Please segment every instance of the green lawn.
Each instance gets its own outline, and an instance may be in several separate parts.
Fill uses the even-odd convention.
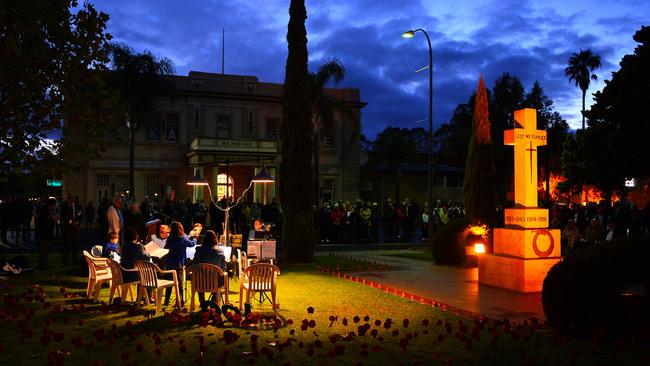
[[[3,302],[0,306],[0,365],[46,364],[59,358],[61,364],[76,365],[219,364],[365,364],[374,365],[405,364],[503,365],[518,364],[549,365],[650,364],[647,352],[636,342],[627,341],[614,344],[555,336],[548,329],[530,324],[508,327],[499,323],[459,317],[454,314],[406,300],[363,285],[325,274],[314,269],[335,266],[358,266],[359,262],[330,257],[318,258],[316,263],[307,265],[283,265],[279,285],[280,316],[277,331],[270,324],[253,328],[244,328],[230,323],[201,325],[201,312],[148,316],[132,309],[114,309],[82,300],[86,280],[77,268],[65,268],[44,272],[27,273],[11,278],[3,284]],[[43,288],[44,304],[34,300]],[[257,311],[269,311],[271,306],[253,307]],[[231,293],[230,302],[238,301],[238,293]],[[102,300],[107,300],[108,290],[101,291]],[[232,282],[232,292],[238,291],[238,283]],[[390,318],[393,322],[387,327],[386,320]]]

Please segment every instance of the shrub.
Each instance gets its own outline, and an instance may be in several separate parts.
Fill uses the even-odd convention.
[[[465,230],[471,223],[471,219],[467,217],[460,217],[450,221],[439,229],[436,233],[432,242],[433,246],[432,250],[435,261],[440,264],[460,264],[464,263],[466,259],[465,248]]]
[[[611,334],[619,334],[647,330],[650,324],[648,293],[650,289],[650,272],[647,268],[647,262],[650,257],[650,244],[648,239],[631,239],[599,244],[592,244],[585,246],[552,267],[543,283],[542,300],[544,311],[551,326],[557,329],[564,330],[574,328],[579,334],[588,335],[597,330],[603,330]]]

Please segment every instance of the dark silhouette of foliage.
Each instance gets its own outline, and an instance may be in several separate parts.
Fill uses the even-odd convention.
[[[312,112],[310,96],[311,82],[308,71],[307,35],[305,25],[307,14],[304,1],[292,0],[289,11],[290,16],[287,35],[288,49],[284,87],[283,116],[281,131],[281,145],[282,157],[279,175],[279,197],[283,212],[282,238],[283,254],[287,260],[297,262],[308,262],[312,260],[315,242],[314,223],[312,204],[313,175],[312,170],[312,145],[309,131],[312,124],[311,116]]]
[[[417,158],[417,147],[416,134],[413,130],[406,128],[392,127],[388,127],[378,134],[373,145],[373,153],[369,158],[369,164],[376,166],[385,164],[387,168],[395,176],[396,194],[397,200],[400,201],[400,195],[401,165],[402,163],[415,162]]]
[[[115,43],[108,45],[112,71],[109,78],[111,87],[117,91],[119,96],[119,107],[116,117],[131,130],[129,147],[130,195],[135,198],[134,173],[134,132],[143,125],[150,124],[154,113],[153,101],[156,96],[163,95],[173,96],[174,84],[162,76],[174,74],[174,64],[169,58],[157,58],[149,50],[138,54],[126,44]]]
[[[578,53],[574,53],[568,60],[568,65],[565,69],[565,75],[581,89],[582,93],[582,129],[585,130],[585,105],[586,91],[588,90],[591,80],[596,80],[599,78],[592,72],[601,66],[601,60],[600,56],[593,54],[591,50],[587,49],[588,50],[582,50]]]
[[[320,149],[323,138],[323,131],[328,130],[333,131],[335,114],[340,113],[343,119],[341,123],[345,123],[346,119],[353,122],[355,131],[353,135],[359,136],[359,119],[353,115],[353,111],[341,101],[326,92],[326,85],[331,82],[338,83],[345,77],[345,69],[342,63],[337,58],[332,58],[322,65],[316,73],[310,73],[311,85],[311,89],[310,96],[312,108],[312,128],[313,134],[312,139],[314,184],[313,188],[314,196],[314,204],[319,205],[320,177]]]
[[[595,103],[585,114],[588,119],[589,128],[577,134],[574,140],[568,142],[567,149],[562,157],[562,166],[566,176],[570,178],[573,186],[584,184],[594,185],[606,192],[606,196],[615,190],[624,189],[625,178],[644,178],[650,176],[650,150],[647,145],[650,140],[650,118],[647,112],[647,107],[650,102],[650,28],[644,25],[633,37],[639,43],[633,54],[624,56],[620,63],[620,69],[612,74],[611,80],[605,80],[606,86],[601,92],[595,93]]]
[[[529,108],[533,108],[537,110],[537,129],[547,129],[547,145],[540,150],[539,161],[544,164],[546,187],[550,187],[550,172],[561,173],[561,157],[564,143],[568,135],[569,125],[560,115],[557,111],[553,111],[553,101],[549,97],[545,95],[543,89],[537,80],[531,90],[525,97],[524,105]],[[545,194],[545,198],[548,205],[550,201],[550,190],[546,189]]]
[[[493,226],[495,222],[495,213],[494,165],[491,139],[487,92],[481,75],[479,82],[475,102],[472,133],[467,158],[463,185],[464,199],[464,205],[467,216],[489,226]]]
[[[435,262],[439,264],[450,264],[455,265],[464,263],[466,259],[465,247],[467,243],[464,241],[466,228],[472,223],[472,218],[465,216],[451,220],[436,232],[432,240],[432,251]]]
[[[610,333],[630,335],[637,331],[647,330],[650,320],[647,309],[650,304],[647,296],[622,296],[638,285],[646,291],[650,286],[650,273],[647,269],[647,258],[650,254],[650,247],[647,239],[625,239],[597,245],[593,243],[584,246],[552,267],[544,281],[542,291],[542,302],[545,314],[551,326],[563,330],[573,327],[579,334],[591,335],[593,331],[603,329]]]
[[[3,1],[1,6],[0,55],[0,161],[4,163],[2,169],[23,168],[42,162],[44,141],[49,138],[54,138],[54,148],[61,155],[63,166],[79,167],[88,157],[98,153],[102,146],[99,138],[110,126],[95,121],[105,121],[113,99],[105,87],[100,71],[105,69],[105,65],[108,60],[105,46],[112,36],[105,32],[108,15],[98,11],[88,2],[79,7],[77,1],[65,0]],[[76,136],[69,138],[59,133],[64,121],[68,125],[83,128],[83,139]],[[75,155],[67,154],[71,150],[82,150]]]

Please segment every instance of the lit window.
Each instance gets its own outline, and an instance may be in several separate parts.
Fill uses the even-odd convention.
[[[234,185],[232,177],[225,174],[217,174],[217,195],[218,199],[222,199],[224,197],[228,196],[234,199]]]

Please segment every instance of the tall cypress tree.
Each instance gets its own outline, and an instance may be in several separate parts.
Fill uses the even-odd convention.
[[[311,106],[309,98],[310,88],[310,80],[308,72],[308,62],[307,39],[305,24],[307,16],[304,0],[292,0],[289,9],[290,16],[287,35],[288,47],[284,87],[283,116],[281,130],[282,157],[279,175],[279,196],[283,214],[282,239],[285,259],[295,262],[307,262],[312,260],[313,256],[315,239],[312,203],[312,147],[310,143],[309,129],[311,121]]]
[[[482,75],[479,81],[475,103],[472,133],[466,163],[463,188],[466,214],[473,219],[492,227],[495,223],[495,172],[490,130],[489,111],[487,93]]]

